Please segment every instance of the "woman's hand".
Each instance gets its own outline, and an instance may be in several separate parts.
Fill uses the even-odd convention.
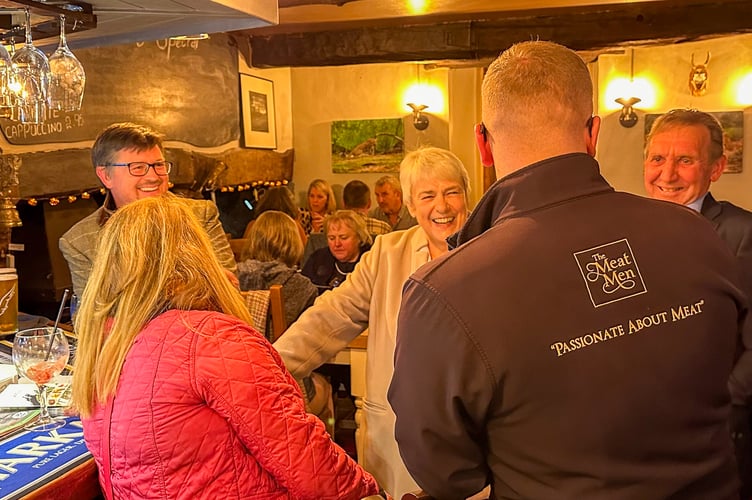
[[[315,212],[311,212],[311,216],[312,230],[314,232],[321,232],[323,226],[323,222],[325,218],[325,216],[319,213]]]

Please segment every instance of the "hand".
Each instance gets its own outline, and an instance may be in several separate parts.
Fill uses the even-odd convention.
[[[311,214],[311,219],[313,232],[320,232],[322,228],[324,219],[325,217],[319,213],[313,212]]]

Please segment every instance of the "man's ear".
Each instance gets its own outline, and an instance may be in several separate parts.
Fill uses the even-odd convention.
[[[487,131],[484,124],[480,123],[475,126],[475,135],[476,141],[480,154],[482,165],[485,167],[494,167],[494,162],[493,155],[490,148]]]
[[[594,157],[596,153],[596,146],[600,128],[601,120],[599,116],[592,116],[588,122],[588,126],[586,129],[586,149],[588,154]]]
[[[723,155],[717,159],[711,166],[711,173],[710,178],[711,182],[717,181],[721,176],[726,167],[727,163],[727,156]]]
[[[95,168],[95,172],[100,181],[106,189],[111,189],[112,185],[112,180],[109,176],[106,167],[99,166]]]

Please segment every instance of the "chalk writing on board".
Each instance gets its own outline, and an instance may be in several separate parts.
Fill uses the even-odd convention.
[[[9,144],[22,145],[93,141],[101,130],[113,123],[127,121],[147,125],[162,133],[167,141],[179,141],[200,147],[221,146],[239,140],[240,128],[238,59],[237,49],[230,45],[228,34],[215,34],[205,40],[166,40],[78,50],[76,55],[84,67],[87,77],[81,112],[52,112],[42,124],[22,124],[6,119],[0,119],[0,130]]]
[[[187,40],[168,38],[164,39],[153,41],[160,50],[165,51],[167,60],[168,58],[169,60],[172,49],[189,49],[198,50],[200,39]],[[136,47],[142,47],[148,42],[137,42]]]
[[[49,110],[45,122],[34,124],[15,122],[9,122],[3,126],[2,132],[10,142],[15,139],[41,138],[55,134],[59,134],[77,128],[83,127],[84,123],[84,116],[80,113],[65,113],[55,110]]]

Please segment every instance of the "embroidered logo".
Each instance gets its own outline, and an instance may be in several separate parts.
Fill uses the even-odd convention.
[[[594,307],[597,307],[645,293],[647,291],[629,243],[626,238],[574,253],[578,265]]]

